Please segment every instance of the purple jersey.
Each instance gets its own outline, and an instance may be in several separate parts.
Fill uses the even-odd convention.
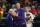
[[[25,10],[23,8],[19,8],[21,9],[14,11],[17,13],[18,11],[18,17],[15,17],[16,21],[16,25],[22,25],[26,24],[25,17]]]
[[[6,26],[8,27],[12,27],[13,25],[12,17],[9,13],[6,17]]]

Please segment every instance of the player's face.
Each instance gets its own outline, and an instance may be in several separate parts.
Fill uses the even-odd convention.
[[[15,5],[12,5],[12,8],[15,8]]]
[[[27,7],[26,6],[25,11],[29,11],[29,8]]]
[[[9,10],[9,13],[12,14],[12,10]]]
[[[19,10],[20,7],[20,3],[17,3],[16,6]]]
[[[13,14],[11,13],[13,12],[9,11],[10,14]]]

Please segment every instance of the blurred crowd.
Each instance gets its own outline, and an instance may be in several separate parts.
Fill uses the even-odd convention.
[[[25,6],[29,7],[31,13],[36,15],[40,14],[38,13],[40,9],[40,1],[38,4],[38,1],[27,1],[23,2],[24,1],[20,2],[21,4],[21,8],[25,8]],[[4,14],[8,13],[9,9],[13,7],[11,6],[16,4],[14,3],[15,4],[11,3],[7,2],[8,1],[2,1],[4,2],[0,2],[0,9],[1,7],[4,11]],[[17,1],[16,0],[16,2],[17,2]]]
[[[20,1],[20,3],[17,4],[17,3],[16,3],[12,1],[12,3],[9,3],[8,1],[4,1],[3,2],[2,1],[0,2],[0,24],[2,23],[3,24],[5,23],[5,24],[8,23],[9,25],[7,25],[8,27],[13,27],[14,26],[15,27],[15,26],[18,27],[19,26],[20,27],[21,24],[17,26],[16,26],[16,24],[15,25],[16,21],[15,21],[15,17],[14,16],[16,16],[17,17],[18,15],[21,16],[20,18],[22,17],[22,18],[24,18],[24,13],[23,12],[25,12],[25,19],[24,20],[26,20],[26,24],[24,23],[23,24],[25,24],[25,25],[21,26],[21,27],[26,27],[27,26],[27,27],[37,27],[37,25],[39,25],[38,27],[40,26],[40,24],[37,23],[37,21],[40,22],[39,19],[40,19],[40,1],[39,2],[38,1],[26,1],[26,0],[25,1]],[[19,12],[17,12],[20,7],[24,10],[19,10]],[[18,18],[17,23],[19,23],[18,20],[20,20]],[[16,10],[16,13],[14,12]],[[21,16],[21,13],[23,16]],[[22,11],[22,13],[20,11]],[[11,20],[10,18],[12,18]],[[1,21],[1,19],[3,20]],[[6,20],[5,22],[4,20]],[[18,1],[15,1],[18,2]],[[39,19],[36,19],[39,18]],[[20,23],[21,23],[21,20]],[[25,22],[25,21],[22,21]],[[9,14],[9,13],[11,13]],[[10,14],[12,14],[10,15]],[[7,19],[7,18],[9,18]],[[38,20],[36,21],[36,20]],[[12,12],[13,12],[13,13]],[[20,12],[20,13],[19,12]],[[17,13],[17,14],[16,13]],[[19,13],[19,14],[18,13]],[[19,17],[18,17],[19,18]],[[9,20],[8,19],[9,19]],[[12,23],[11,23],[12,22]],[[37,23],[37,24],[36,23]],[[11,24],[11,25],[10,25]],[[1,27],[1,26],[0,26]]]

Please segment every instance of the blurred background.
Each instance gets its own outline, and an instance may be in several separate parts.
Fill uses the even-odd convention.
[[[23,9],[25,4],[26,5],[29,7],[30,11],[33,15],[38,16],[39,15],[40,5],[40,0],[0,0],[0,12],[2,8],[2,13],[1,11],[2,15],[1,13],[0,16],[1,20],[0,18],[1,21],[2,19],[2,23],[0,20],[0,27],[1,25],[1,23],[5,25],[5,18],[8,13],[9,9],[11,9],[13,4],[14,4],[18,1],[21,2],[21,6]],[[36,10],[31,10],[34,9]]]

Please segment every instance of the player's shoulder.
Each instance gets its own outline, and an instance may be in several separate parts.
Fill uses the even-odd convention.
[[[9,9],[9,11],[13,11],[13,9]]]
[[[9,16],[11,14],[6,15]]]
[[[24,11],[24,8],[21,8],[21,11]]]
[[[17,10],[18,9],[14,10],[17,11]]]
[[[30,15],[34,15],[33,14],[29,12]]]
[[[13,9],[8,9],[11,10]]]
[[[6,17],[9,17],[10,15],[8,13]]]

